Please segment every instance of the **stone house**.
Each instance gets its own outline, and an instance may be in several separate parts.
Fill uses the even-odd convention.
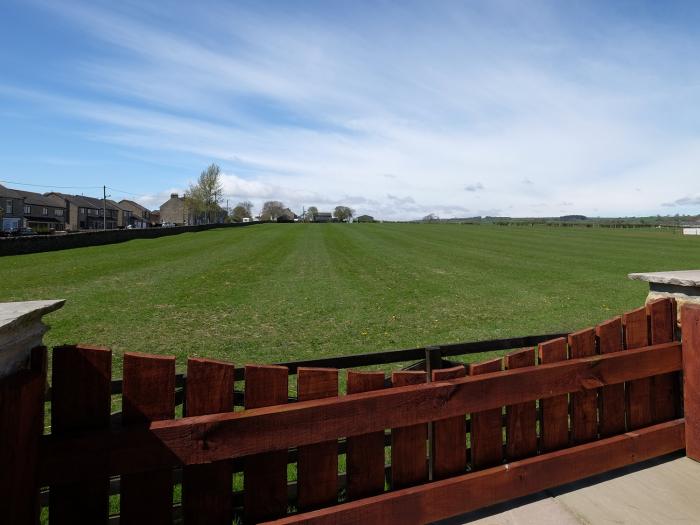
[[[124,199],[124,200],[119,201],[118,205],[122,210],[130,212],[127,221],[127,216],[125,213],[125,226],[131,226],[132,228],[141,229],[149,227],[151,223],[151,212],[143,206],[133,201]]]
[[[38,193],[20,190],[15,191],[23,197],[23,213],[26,225],[28,227],[39,233],[48,233],[51,231],[61,231],[65,230],[66,218],[66,203],[64,199],[56,195],[43,195]]]
[[[187,224],[187,217],[184,197],[179,197],[177,193],[172,193],[169,200],[164,203],[160,206],[160,214],[161,224],[173,224],[178,226]]]
[[[47,195],[57,195],[65,200],[67,213],[66,222],[66,229],[70,231],[89,230],[101,230],[106,226],[107,229],[116,229],[123,225],[123,212],[114,201],[108,200],[104,203],[102,199],[78,195],[71,195],[59,193],[50,193]],[[104,215],[106,207],[106,222]]]
[[[5,219],[17,219],[21,222],[20,227],[24,227],[23,218],[24,218],[23,203],[23,197],[15,190],[0,185],[0,218]]]

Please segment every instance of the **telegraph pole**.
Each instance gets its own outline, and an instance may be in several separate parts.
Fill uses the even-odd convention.
[[[106,231],[106,186],[103,186],[103,230]]]

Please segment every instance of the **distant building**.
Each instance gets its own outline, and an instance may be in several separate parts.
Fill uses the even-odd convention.
[[[124,200],[119,201],[119,207],[127,211],[131,212],[130,217],[125,222],[125,226],[130,226],[136,229],[141,229],[149,227],[151,224],[151,212],[143,206],[133,201],[124,199]]]
[[[329,212],[318,212],[314,217],[314,222],[324,223],[327,222],[332,222],[333,220],[332,214]]]
[[[124,211],[114,201],[108,200],[106,202],[102,199],[80,195],[73,195],[53,192],[46,195],[53,195],[62,198],[66,203],[66,209],[67,213],[66,222],[66,229],[72,231],[85,230],[116,229],[120,227],[124,227]]]
[[[160,226],[161,222],[160,210],[153,210],[151,211],[150,212],[150,226],[152,227],[156,226]]]
[[[354,220],[357,222],[375,222],[374,218],[372,216],[366,215],[361,215]]]
[[[23,212],[26,226],[39,233],[48,233],[51,231],[61,231],[65,230],[66,216],[66,203],[64,199],[55,195],[44,195],[37,193],[20,190],[15,191],[23,197]]]
[[[172,193],[169,200],[164,203],[160,206],[160,218],[161,224],[185,225],[187,222],[184,197],[179,197],[177,193]]]

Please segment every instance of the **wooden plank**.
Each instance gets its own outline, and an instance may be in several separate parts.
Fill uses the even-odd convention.
[[[32,350],[30,368],[0,379],[0,470],[0,515],[3,523],[14,524],[33,524],[39,522],[39,483],[37,483],[37,471],[40,455],[39,442],[43,432],[44,400],[44,392],[46,385],[46,348],[39,347]]]
[[[464,472],[467,465],[466,414],[461,414],[453,417],[433,422],[433,479],[439,479]],[[458,366],[446,369],[432,371],[432,381],[446,381],[466,376],[466,369],[462,364]]]
[[[598,431],[597,420],[597,393],[595,389],[591,389],[584,392],[575,393],[571,395],[571,413],[572,441],[575,445],[596,439]],[[569,334],[568,339],[571,359],[583,358],[595,355],[595,330],[591,328]]]
[[[182,491],[182,505],[185,524],[230,524],[233,519],[232,497],[233,469],[231,461],[221,461],[213,464],[185,466],[183,470]],[[187,364],[186,403],[186,416],[195,416],[233,411],[234,373],[234,364],[213,360],[189,358]]]
[[[700,305],[685,303],[681,309],[682,343],[683,347],[684,413],[686,424],[685,431],[686,455],[696,461],[700,461]]]
[[[255,522],[285,515],[287,511],[287,449],[244,458],[244,512],[247,520]],[[288,372],[287,367],[246,365],[245,370],[245,410],[286,404],[288,399]]]
[[[625,432],[625,384],[603,386],[599,392],[599,412],[600,424],[599,429],[602,438]],[[621,317],[616,317],[601,324],[596,327],[596,334],[598,345],[598,350],[600,354],[623,351],[622,321]]]
[[[385,429],[412,425],[495,408],[510,404],[559,395],[679,370],[681,366],[681,343],[675,342],[646,348],[484,375],[428,384],[394,388],[331,399],[323,399],[233,413],[202,416],[150,423],[149,431],[134,430],[60,440],[49,438],[43,440],[41,478],[44,484],[74,480],[89,470],[90,462],[101,455],[109,454],[111,474],[146,470],[164,465],[197,464],[317,443],[345,436],[360,435]],[[201,436],[208,436],[204,444]]]
[[[506,454],[508,461],[516,460],[537,454],[537,408],[535,400],[512,405],[506,406]],[[533,347],[512,352],[504,357],[505,369],[523,368],[535,366],[535,355]]]
[[[629,430],[635,430],[650,425],[652,420],[651,409],[651,376],[631,381],[626,384],[627,392],[627,426]],[[622,316],[625,349],[630,350],[646,347],[649,343],[648,319],[645,306],[627,313]]]
[[[428,480],[427,445],[427,424],[419,424],[414,426],[393,428],[391,432],[391,485],[394,490],[423,482]],[[426,383],[426,373],[422,371],[394,371],[392,375],[392,383],[395,387]]]
[[[651,377],[651,408],[652,422],[656,423],[673,419],[680,413],[679,400],[679,379],[678,374],[671,373]],[[647,304],[647,309],[650,321],[650,344],[657,344],[669,342],[674,339],[676,317],[675,316],[674,303],[673,299],[660,299]]]
[[[108,429],[110,424],[111,398],[111,350],[100,347],[76,346],[54,347],[52,355],[52,377],[51,434],[58,437],[84,432]],[[80,483],[60,484],[51,486],[49,496],[49,510],[52,524],[107,523],[109,518],[109,471],[108,457],[94,462],[90,479]]]
[[[347,438],[346,466],[347,470],[347,491],[348,499],[358,499],[384,492],[385,479],[384,462],[384,427],[374,432]],[[365,372],[347,371],[347,391],[348,395],[384,389],[384,372]]]
[[[299,447],[297,465],[298,507],[300,511],[336,503],[338,496],[338,440],[332,440],[327,442]],[[338,369],[300,368],[298,372],[297,389],[297,396],[299,401],[304,401],[338,396]]]
[[[291,516],[272,523],[279,525],[355,525],[367,523],[374,525],[422,525],[510,500],[683,449],[684,420],[676,420],[644,429],[557,451],[472,473],[397,491],[308,513]]]
[[[175,357],[125,353],[123,359],[123,374],[122,421],[125,426],[147,427],[150,421],[174,419],[174,399]],[[172,469],[165,468],[148,472],[123,475],[121,480],[120,523],[126,525],[143,523],[156,524],[172,523],[173,484]]]
[[[470,428],[471,464],[473,469],[486,468],[503,462],[503,441],[502,418],[502,407],[498,407],[482,411],[472,411],[470,418]],[[493,373],[501,371],[502,359],[498,358],[480,363],[472,363],[469,367],[469,376],[475,376]]]
[[[541,431],[540,447],[543,452],[553,451],[567,446],[569,441],[569,417],[568,394],[540,399],[541,411]],[[556,363],[567,359],[567,342],[565,338],[559,338],[538,345],[538,351],[540,364]]]

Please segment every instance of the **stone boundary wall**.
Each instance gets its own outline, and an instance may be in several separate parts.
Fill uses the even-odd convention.
[[[71,233],[62,235],[44,235],[8,238],[0,238],[0,256],[27,254],[117,243],[128,241],[133,239],[154,238],[180,234],[190,232],[198,232],[218,228],[247,227],[262,223],[260,222],[217,224],[190,226],[168,227],[164,228],[160,227],[143,229],[96,231]]]

